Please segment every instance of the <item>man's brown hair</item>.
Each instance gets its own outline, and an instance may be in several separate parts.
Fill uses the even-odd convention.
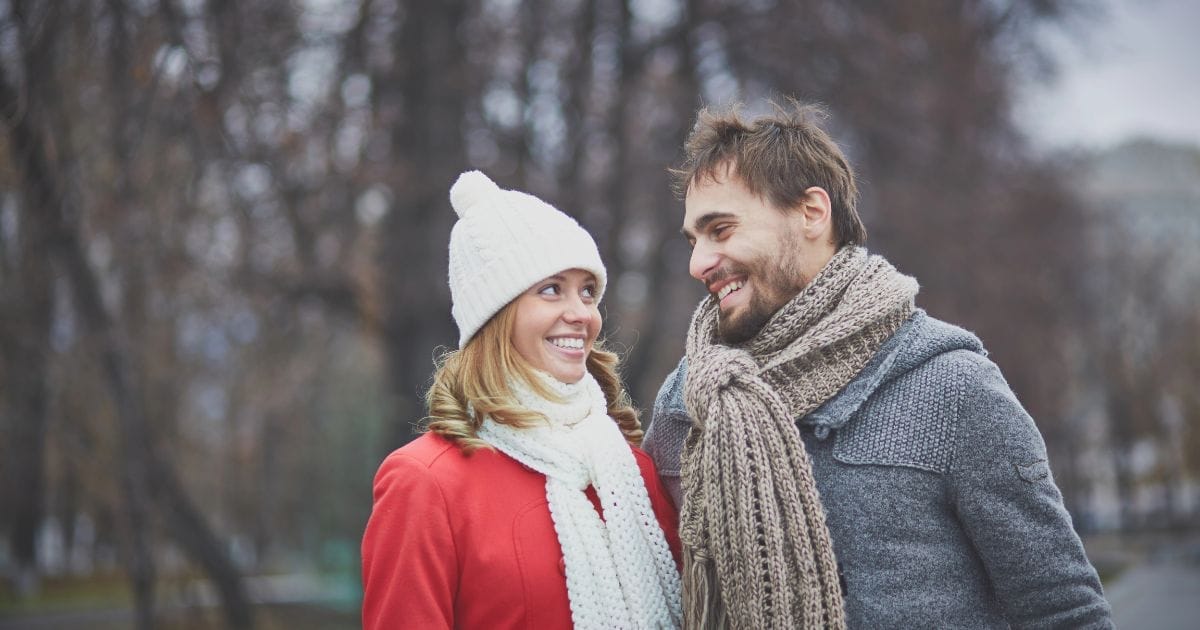
[[[778,208],[785,209],[797,206],[811,186],[822,187],[830,196],[834,236],[837,247],[862,244],[866,239],[866,231],[856,210],[858,193],[852,168],[835,142],[816,122],[828,116],[820,107],[788,98],[788,107],[772,103],[775,113],[748,120],[743,119],[737,105],[723,111],[713,111],[704,107],[698,112],[696,122],[685,144],[685,160],[679,168],[671,170],[675,192],[682,199],[691,185],[704,181],[714,181],[723,176],[736,176],[752,193],[765,198]]]

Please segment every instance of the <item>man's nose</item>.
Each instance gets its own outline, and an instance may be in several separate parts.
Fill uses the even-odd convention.
[[[720,261],[720,257],[714,249],[701,243],[697,243],[693,249],[689,263],[689,272],[691,276],[702,282],[706,282],[706,278],[718,267]]]

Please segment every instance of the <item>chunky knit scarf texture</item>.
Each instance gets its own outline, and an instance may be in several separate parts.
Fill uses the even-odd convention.
[[[917,281],[896,271],[887,261],[858,247],[842,248],[800,294],[783,306],[754,338],[738,348],[721,344],[716,334],[719,304],[711,297],[702,302],[694,314],[687,340],[688,375],[683,396],[694,424],[685,443],[682,458],[683,501],[680,533],[684,547],[684,625],[688,628],[845,628],[837,565],[810,463],[794,422],[835,395],[858,374],[880,347],[913,312]]]
[[[678,628],[681,623],[681,580],[663,532],[654,513],[636,460],[616,423],[608,415],[602,388],[589,373],[577,384],[564,384],[546,375],[537,374],[545,386],[560,396],[562,403],[548,400],[514,378],[509,385],[521,405],[546,417],[548,425],[516,428],[485,419],[478,436],[514,459],[545,475],[549,507],[563,555],[573,624],[577,628]],[[590,485],[594,486],[604,508],[603,519],[583,491]]]

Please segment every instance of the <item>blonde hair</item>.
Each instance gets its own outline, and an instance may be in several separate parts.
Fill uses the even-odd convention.
[[[542,396],[554,400],[554,394],[543,387],[534,376],[532,367],[516,350],[511,341],[516,309],[514,300],[491,318],[462,349],[449,351],[438,358],[432,384],[426,395],[428,414],[425,420],[427,430],[441,436],[469,453],[480,447],[491,448],[476,434],[485,416],[498,423],[514,426],[527,426],[544,419],[542,415],[519,405],[508,385],[508,378],[520,378]],[[616,423],[628,442],[635,446],[640,444],[643,434],[637,415],[617,373],[618,355],[605,349],[598,340],[586,359],[586,368],[598,383],[605,396],[608,414]]]

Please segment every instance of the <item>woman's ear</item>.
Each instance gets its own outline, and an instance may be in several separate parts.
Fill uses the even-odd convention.
[[[804,236],[811,240],[830,240],[832,233],[831,202],[828,192],[821,187],[813,186],[806,190],[799,209],[803,217]]]

